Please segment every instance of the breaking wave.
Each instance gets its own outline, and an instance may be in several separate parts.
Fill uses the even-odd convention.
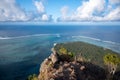
[[[33,37],[37,36],[35,37],[40,36],[52,36],[61,37],[61,35],[59,34],[35,34],[33,35],[28,35],[24,36],[12,37],[0,37],[0,40],[9,39],[13,39],[22,38]]]
[[[120,45],[120,43],[115,42],[111,41],[106,41],[99,39],[90,37],[84,36],[72,36],[72,38],[82,38],[89,39],[101,42],[113,44]]]

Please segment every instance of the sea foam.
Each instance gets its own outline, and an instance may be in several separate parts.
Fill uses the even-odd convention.
[[[24,38],[31,37],[44,36],[53,36],[60,37],[60,34],[36,34],[32,35],[28,35],[24,36],[12,37],[0,37],[0,40],[7,39],[11,39]]]
[[[111,41],[107,41],[96,38],[85,36],[72,36],[72,38],[84,38],[93,40],[106,43],[115,44],[116,45],[120,45],[120,43],[115,42]]]

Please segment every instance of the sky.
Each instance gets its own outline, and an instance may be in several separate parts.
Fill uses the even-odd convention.
[[[120,22],[120,0],[0,0],[0,22],[114,22]]]

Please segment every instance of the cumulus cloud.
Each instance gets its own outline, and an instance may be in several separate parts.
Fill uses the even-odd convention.
[[[109,0],[108,4],[106,1],[107,0],[90,0],[88,1],[83,1],[83,3],[79,6],[77,8],[73,13],[73,14],[69,16],[65,16],[67,15],[67,9],[63,7],[62,14],[63,16],[58,18],[59,21],[66,21],[64,20],[69,21],[113,21],[120,20],[120,6],[117,6],[117,5],[113,7],[113,5],[120,3],[120,1],[118,0]]]
[[[42,15],[42,20],[44,21],[48,21],[49,19],[47,15],[45,14]]]
[[[34,21],[52,21],[52,16],[51,15],[47,15],[46,10],[45,12],[45,8],[42,2],[43,1],[35,1],[34,4],[37,10],[37,14],[35,15],[37,15],[34,19]]]
[[[35,1],[35,5],[39,13],[44,13],[45,10],[43,9],[45,9],[42,2],[40,1]]]
[[[28,19],[28,18],[25,13],[20,7],[16,5],[16,1],[14,0],[0,0],[0,21],[27,21]]]
[[[44,22],[49,22],[53,21],[52,16],[53,15],[42,14],[44,15],[39,16],[34,18],[34,21],[36,21],[39,22],[37,21]]]
[[[45,13],[45,8],[42,2],[43,1],[34,1],[34,4],[36,8],[37,12],[32,11],[28,12],[24,11],[26,10],[21,9],[21,8],[16,2],[16,0],[0,0],[0,21],[41,21],[39,22],[46,21],[51,21],[52,20],[52,16],[51,15],[47,15],[46,11]]]
[[[78,7],[77,10],[77,16],[80,18],[88,18],[92,16],[94,12],[95,13],[99,13],[104,9],[105,4],[105,0],[89,0],[88,2],[84,2],[83,5]],[[96,11],[97,12],[95,12],[95,11]]]
[[[84,2],[79,6],[78,6],[74,12],[69,12],[69,8],[68,6],[64,6],[60,9],[61,13],[61,15],[58,19],[57,17],[57,21],[120,21],[120,0],[81,0]],[[36,12],[34,11],[29,11],[32,13],[27,12],[18,5],[17,6],[16,0],[0,0],[0,21],[52,21],[53,19],[52,20],[52,15],[49,15],[45,9],[45,7],[43,3],[43,0],[33,0],[34,3],[33,3],[36,8]]]
[[[117,7],[117,8],[113,10],[107,15],[106,15],[104,19],[107,20],[120,20],[120,7]]]

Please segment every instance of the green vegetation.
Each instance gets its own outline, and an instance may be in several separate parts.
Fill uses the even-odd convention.
[[[103,59],[104,59],[104,63],[108,66],[108,69],[109,73],[113,75],[115,72],[119,63],[120,63],[120,58],[115,54],[106,54]]]
[[[74,60],[74,54],[75,53],[71,52],[65,48],[61,46],[61,47],[58,52],[58,53],[60,56],[61,60],[70,61]]]
[[[38,78],[36,74],[32,74],[34,75],[29,75],[27,79],[28,80],[38,80]]]
[[[61,43],[57,44],[54,48],[57,53],[60,54],[71,54],[71,53],[75,56],[76,56],[77,59],[81,59],[81,56],[85,61],[89,61],[93,63],[102,67],[105,67],[104,63],[103,58],[107,53],[113,53],[119,57],[120,57],[120,54],[117,53],[113,51],[112,50],[97,46],[87,43],[81,42],[70,42],[68,43]],[[120,65],[118,65],[119,67],[120,69]]]
[[[115,54],[108,53],[110,54],[106,54],[103,58],[105,65],[107,65],[107,68],[109,73],[107,75],[107,80],[112,80],[115,73],[117,69],[118,65],[120,62],[120,58]]]
[[[106,80],[113,80],[113,78],[117,78],[115,79],[118,80],[118,77],[115,76],[117,75],[113,73],[118,72],[120,71],[120,54],[109,49],[108,49],[94,45],[88,43],[80,42],[70,42],[68,43],[61,43],[57,44],[54,48],[55,50],[60,56],[63,60],[70,60],[72,57],[72,60],[83,61],[91,62],[92,63],[102,67],[106,70]],[[110,53],[112,54],[107,54]]]
[[[62,54],[67,54],[67,49],[66,49],[62,47],[62,48],[59,49],[59,52]]]

